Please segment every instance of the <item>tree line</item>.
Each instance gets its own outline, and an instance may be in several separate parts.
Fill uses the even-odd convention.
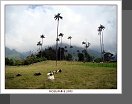
[[[34,54],[33,53],[25,58],[26,59],[20,59],[22,60],[18,59],[15,59],[11,58],[11,59],[7,57],[5,59],[5,64],[8,65],[27,65],[43,61],[50,60],[56,60],[56,49],[53,48],[53,47],[49,47],[44,50],[41,50],[38,52]],[[79,52],[81,51],[77,51],[77,58],[74,58],[72,53],[68,52],[66,45],[65,48],[63,48],[59,47],[57,51],[58,54],[57,57],[58,60],[62,60],[73,61],[73,60],[76,61],[88,61],[86,62],[92,61],[92,56],[91,56],[85,51]],[[86,60],[85,59],[86,56]]]
[[[5,60],[5,64],[8,65],[15,66],[24,65],[28,65],[39,62],[49,60],[56,60],[56,49],[53,48],[53,47],[50,47],[46,48],[47,49],[41,51],[41,49],[38,53],[34,54],[33,53],[25,58],[26,59],[22,59],[20,60],[11,58],[11,59],[6,57]],[[73,61],[88,62],[101,62],[101,58],[96,58],[93,56],[92,56],[85,50],[79,51],[81,50],[77,50],[77,54],[75,59],[74,54],[68,52],[66,45],[65,48],[63,48],[59,47],[57,51],[58,54],[57,57],[58,55],[57,59],[60,60]],[[110,61],[112,58],[113,54],[112,54],[108,52],[104,54],[104,61]]]

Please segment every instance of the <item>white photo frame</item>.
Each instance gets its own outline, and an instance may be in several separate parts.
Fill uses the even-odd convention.
[[[0,93],[5,94],[121,94],[122,92],[122,13],[122,6],[121,1],[1,1],[1,71],[1,88]],[[117,89],[5,89],[5,35],[4,37],[5,29],[5,14],[4,16],[5,10],[5,5],[11,5],[13,4],[17,5],[22,4],[26,4],[26,5],[30,4],[34,5],[33,4],[37,5],[38,4],[58,5],[79,5],[77,4],[82,5],[116,5],[117,7],[117,26],[117,43],[118,41],[117,48],[117,55],[118,53],[117,62]]]

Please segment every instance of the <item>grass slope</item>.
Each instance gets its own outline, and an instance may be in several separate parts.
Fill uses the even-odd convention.
[[[25,66],[6,66],[5,83],[6,90],[7,89],[116,89],[117,87],[117,70],[116,63],[106,63],[102,64],[96,63],[88,63],[76,62],[72,62],[62,61],[58,62],[58,66],[56,68],[55,63],[55,61],[43,61],[45,62],[36,63],[31,65]],[[47,72],[58,69],[60,68],[62,69],[62,73],[55,74],[55,79],[56,80],[52,81],[47,80]],[[43,75],[38,76],[34,76],[34,72],[35,74],[37,72],[39,72]],[[15,75],[19,73],[23,75],[18,77]]]

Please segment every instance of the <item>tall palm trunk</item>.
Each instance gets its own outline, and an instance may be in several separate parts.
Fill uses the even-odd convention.
[[[73,59],[73,55],[71,43],[71,37],[70,40],[70,49],[72,57],[71,61]]]
[[[71,46],[71,38],[70,40],[70,48]]]
[[[102,61],[104,61],[104,48],[103,37],[103,31],[102,33]]]
[[[40,50],[40,46],[38,46],[39,48],[39,52]]]
[[[60,61],[61,59],[61,53],[62,41],[62,37],[61,35],[61,40],[60,51]]]
[[[102,46],[101,35],[101,30],[99,33],[100,37],[100,41],[101,53],[101,61],[102,59]]]
[[[42,44],[41,46],[41,59],[42,57]]]
[[[42,39],[42,46],[43,44],[43,37]]]
[[[41,52],[43,49],[43,39],[42,37],[42,41]]]
[[[59,23],[59,19],[57,22],[57,33],[56,46],[56,66],[57,66],[58,54],[58,33]]]

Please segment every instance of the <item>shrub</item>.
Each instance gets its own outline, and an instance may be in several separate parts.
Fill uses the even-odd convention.
[[[101,62],[101,58],[96,58],[94,61],[98,63]]]

